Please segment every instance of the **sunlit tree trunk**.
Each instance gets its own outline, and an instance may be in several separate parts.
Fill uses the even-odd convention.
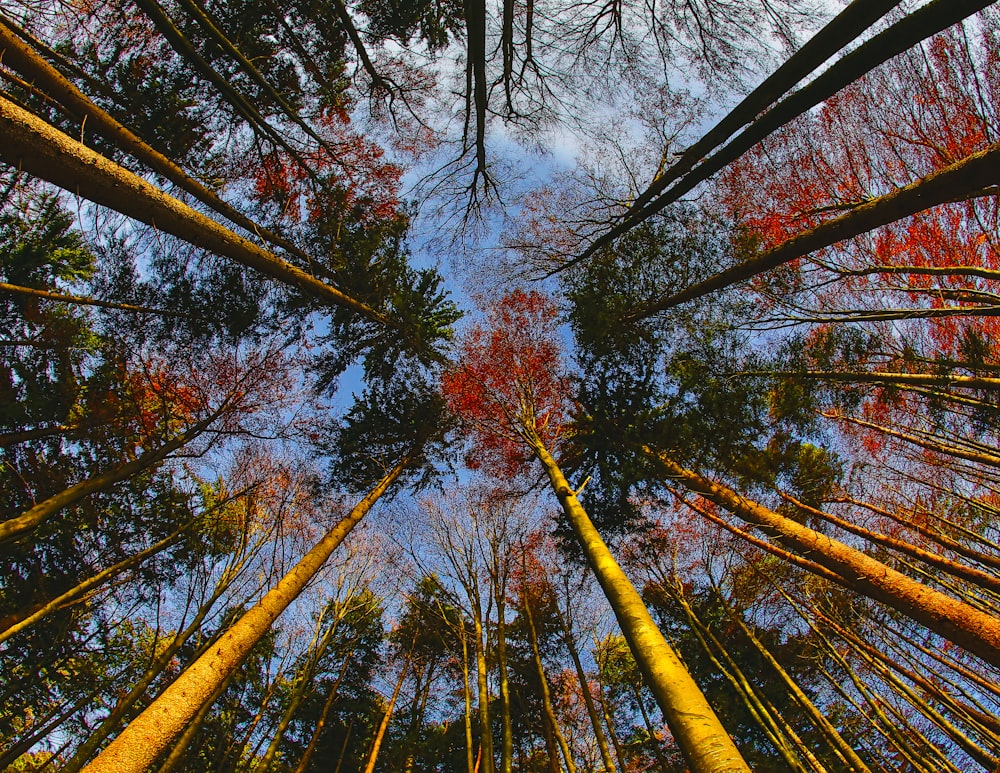
[[[3,53],[3,61],[19,71],[30,81],[43,89],[82,121],[87,130],[94,129],[153,170],[161,174],[173,183],[237,225],[308,261],[308,257],[289,242],[247,218],[225,202],[215,193],[187,174],[175,163],[157,151],[89,99],[70,81],[18,37],[0,18],[0,49]]]
[[[528,625],[534,663],[539,683],[539,687],[543,706],[543,710],[561,751],[568,773],[575,773],[576,769],[571,752],[560,727],[552,705],[551,696],[539,648],[537,629],[531,609],[531,599],[525,596],[523,608]]]
[[[410,662],[410,655],[408,655],[404,663],[392,694],[376,732],[372,745],[363,773],[374,773],[378,756],[384,739],[397,701],[406,677]]]
[[[145,180],[79,143],[0,95],[0,160],[73,193],[217,254],[226,257],[294,287],[329,305],[351,309],[378,323],[391,326],[389,320],[362,303],[261,248],[160,190]]]
[[[505,611],[505,589],[502,585],[502,578],[494,574],[491,580],[493,586],[494,596],[497,607],[497,654],[499,681],[502,728],[501,769],[502,773],[512,773],[513,740],[507,658]]]
[[[235,622],[206,653],[199,658],[104,750],[85,770],[89,773],[141,773],[179,735],[220,683],[235,671],[252,649],[268,631],[275,620],[320,570],[332,553],[402,472],[410,460],[405,457],[335,526],[252,608]]]
[[[849,770],[853,770],[859,773],[870,773],[869,769],[854,750],[844,739],[833,725],[805,693],[794,679],[747,625],[737,610],[732,609],[722,595],[717,592],[717,596],[730,617],[779,676],[797,703],[809,717],[811,722],[823,733]]]
[[[201,728],[211,708],[227,688],[237,672],[233,671],[219,684],[193,717],[175,742],[166,758],[157,770],[157,773],[171,773],[184,763],[187,750]]]
[[[278,750],[286,732],[302,702],[308,695],[317,664],[324,654],[337,630],[340,620],[347,607],[343,607],[335,612],[335,618],[328,623],[326,631],[320,636],[319,629],[315,634],[306,658],[297,676],[286,706],[264,754],[255,768],[259,773],[265,773],[271,769],[277,757]],[[324,622],[321,617],[320,626]]]
[[[106,718],[92,730],[62,770],[66,773],[75,773],[80,770],[103,743],[110,736],[134,713],[133,709],[141,700],[150,686],[163,671],[190,638],[201,630],[201,625],[210,611],[236,578],[243,565],[243,561],[233,561],[223,572],[208,599],[201,604],[190,624],[173,638],[169,643],[156,657],[136,684],[118,702]]]
[[[339,688],[351,662],[349,654],[344,660],[337,678],[328,693],[322,709],[309,741],[295,769],[295,773],[305,773],[314,752],[319,739],[325,727],[329,712],[338,694]]]
[[[486,647],[482,608],[477,587],[471,599],[473,615],[475,650],[477,669],[477,675],[481,746],[481,768],[484,773],[494,773],[494,757],[491,718],[489,703],[488,667],[486,659]]]
[[[171,454],[187,445],[207,429],[218,417],[218,411],[194,425],[181,434],[142,454],[136,459],[103,473],[91,477],[43,500],[20,515],[0,523],[0,543],[15,539],[33,530],[40,524],[63,509],[77,503],[88,495],[101,491],[119,482],[159,465]]]
[[[466,745],[467,773],[474,773],[475,767],[472,722],[472,697],[467,632],[465,626],[464,617],[460,617],[459,623],[460,627],[459,633],[462,647],[462,663],[464,711],[463,715]]]
[[[125,571],[140,564],[148,558],[159,553],[177,542],[183,530],[190,526],[190,522],[159,542],[88,578],[49,601],[36,604],[27,609],[21,610],[0,620],[0,644],[21,631],[31,626],[58,610],[63,609],[86,600],[92,592]]]
[[[665,455],[648,451],[657,458],[671,477],[681,481],[687,488],[720,506],[745,521],[760,527],[770,536],[840,576],[848,586],[905,614],[995,666],[1000,666],[1000,620],[898,572],[864,553],[794,521],[740,495],[725,486],[682,467]]]
[[[687,670],[655,624],[640,596],[611,554],[551,455],[536,435],[532,440],[533,450],[545,469],[566,515],[613,610],[634,657],[655,697],[678,744],[695,773],[749,770],[732,740]]]
[[[781,721],[773,707],[759,692],[726,648],[703,622],[686,598],[682,588],[677,587],[677,580],[673,579],[661,584],[660,588],[681,607],[701,647],[718,672],[724,675],[779,754],[788,770],[808,773],[797,753],[807,757],[812,756],[787,724]],[[820,765],[817,770],[826,771]]]
[[[572,630],[567,616],[560,612],[559,617],[563,632],[563,637],[576,671],[585,705],[594,731],[595,737],[606,773],[615,773],[616,770],[602,725],[590,688],[589,683],[578,652]]]
[[[602,666],[599,660],[598,665],[598,675],[600,694],[600,700],[603,718],[606,724],[618,764],[619,770],[625,771],[627,768],[624,752],[618,737],[614,722],[614,710],[608,705],[601,676]]]
[[[897,713],[893,705],[876,692],[871,679],[860,675],[847,659],[841,648],[836,647],[817,623],[823,615],[811,602],[805,610],[785,590],[771,580],[772,587],[787,600],[810,629],[826,654],[835,662],[846,675],[864,703],[863,707],[857,704],[841,684],[843,679],[829,673],[820,665],[820,670],[835,689],[854,706],[860,715],[866,717],[873,727],[884,736],[917,771],[928,773],[938,770],[958,771],[948,758],[922,734],[914,731],[901,715]]]

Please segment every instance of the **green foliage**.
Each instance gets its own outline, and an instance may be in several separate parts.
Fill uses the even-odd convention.
[[[421,487],[434,477],[434,464],[444,448],[444,438],[451,425],[444,403],[436,387],[417,374],[410,378],[400,374],[390,382],[376,382],[359,396],[344,418],[330,428],[331,436],[318,444],[331,457],[331,475],[336,484],[363,491],[369,489],[406,455],[411,461],[403,475]]]
[[[416,37],[425,43],[431,52],[439,51],[447,46],[451,38],[461,37],[464,32],[464,4],[458,0],[447,0],[440,2],[433,0],[393,0],[377,3],[372,0],[363,0],[358,7],[369,19],[369,33],[377,39],[391,38],[403,44],[407,44]]]

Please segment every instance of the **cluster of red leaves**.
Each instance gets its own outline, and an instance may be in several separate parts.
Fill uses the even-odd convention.
[[[213,413],[219,414],[213,428],[218,432],[233,434],[244,431],[255,415],[268,408],[277,407],[282,395],[288,395],[292,389],[289,363],[279,352],[262,350],[239,357],[232,353],[220,353],[193,364],[178,364],[156,356],[151,356],[131,367],[122,367],[117,387],[100,394],[102,415],[113,416],[120,429],[131,435],[139,446],[147,446],[179,433]]]
[[[344,109],[324,113],[316,124],[320,134],[337,152],[335,157],[320,146],[300,154],[312,172],[326,179],[327,187],[337,191],[332,201],[329,191],[316,191],[308,173],[298,161],[282,151],[273,151],[266,155],[253,177],[255,194],[260,201],[277,203],[289,219],[298,220],[303,217],[314,222],[331,216],[331,211],[350,211],[362,225],[378,223],[398,217],[400,181],[403,171],[399,166],[385,159],[385,151],[381,146],[352,130],[350,117]]]
[[[569,384],[562,367],[562,353],[557,334],[555,305],[539,292],[517,290],[495,302],[488,310],[485,323],[477,325],[459,342],[459,361],[442,376],[442,391],[451,412],[461,420],[472,436],[476,446],[465,459],[471,469],[486,468],[508,477],[516,475],[531,457],[529,437],[536,437],[550,449],[559,437],[570,412]]]
[[[935,37],[929,44],[894,59],[828,100],[818,112],[802,117],[746,154],[720,177],[720,200],[745,228],[757,237],[760,248],[771,248],[806,229],[841,214],[848,207],[916,180],[986,147],[997,133],[996,105],[1000,104],[1000,83],[982,76],[996,67],[997,51],[984,47],[973,50],[961,26]],[[994,31],[985,20],[980,31],[983,38]]]
[[[721,175],[718,190],[720,200],[757,249],[769,249],[872,198],[902,187],[987,147],[1000,136],[1000,86],[997,45],[1000,14],[986,13],[896,58],[827,101],[821,109],[803,117],[756,147]],[[995,196],[938,206],[816,255],[853,270],[864,271],[882,266],[947,267],[971,265],[1000,268],[1000,204]],[[861,308],[905,304],[927,309],[977,304],[976,296],[961,294],[986,289],[982,281],[960,274],[934,276],[893,273],[867,273],[834,283],[816,296],[819,308]],[[970,323],[987,339],[1000,335],[1000,320],[982,316],[972,321],[952,316],[922,320],[930,347],[926,356],[954,357]],[[809,279],[790,264],[782,276],[783,286],[798,287]],[[772,274],[760,277],[759,287],[772,289]],[[891,299],[882,288],[893,288]]]

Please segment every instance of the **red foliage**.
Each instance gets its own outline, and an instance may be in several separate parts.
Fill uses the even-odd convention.
[[[517,290],[499,300],[488,309],[486,322],[476,326],[460,341],[460,361],[442,376],[442,390],[449,408],[468,428],[477,446],[468,456],[467,463],[473,469],[487,465],[498,474],[514,476],[531,457],[529,438],[536,435],[550,450],[558,438],[569,415],[569,385],[561,367],[562,352],[557,338],[555,306],[541,293]]]
[[[288,359],[276,351],[262,350],[239,357],[231,353],[217,353],[195,363],[178,364],[156,356],[151,356],[128,369],[123,366],[117,377],[118,384],[93,396],[100,404],[95,410],[116,424],[118,431],[130,437],[136,446],[150,446],[176,435],[213,414],[217,416],[212,426],[216,433],[233,434],[261,429],[254,422],[271,422],[273,417],[261,418],[261,413],[280,409],[283,398],[293,393]]]
[[[748,235],[751,246],[765,251],[810,228],[841,215],[860,203],[902,187],[987,147],[1000,136],[1000,86],[996,45],[1000,16],[988,11],[974,20],[955,27],[896,58],[828,100],[818,111],[805,115],[751,150],[719,178],[718,198]],[[877,266],[952,267],[960,264],[1000,268],[1000,206],[995,196],[936,207],[817,254],[848,269],[862,271]],[[967,276],[872,273],[837,282],[816,296],[820,308],[863,308],[910,305],[925,309],[973,304],[954,292],[983,290],[983,282]],[[954,356],[966,323],[951,316],[923,321],[933,350],[927,356]],[[980,317],[973,324],[987,339],[1000,335],[1000,320]],[[773,289],[773,275],[760,276],[758,287]],[[782,275],[783,286],[800,287],[797,278]]]
[[[316,191],[312,185],[309,175],[300,163],[283,151],[273,151],[265,156],[253,179],[257,199],[280,204],[284,216],[296,221],[303,215],[312,222],[331,217],[331,211],[348,211],[363,224],[374,224],[397,217],[400,204],[399,189],[403,170],[397,165],[384,159],[385,152],[382,147],[350,129],[351,118],[344,109],[321,116],[319,123],[320,134],[337,152],[335,157],[320,147],[299,154],[311,170],[324,179],[328,188],[337,191],[332,200],[329,191]]]

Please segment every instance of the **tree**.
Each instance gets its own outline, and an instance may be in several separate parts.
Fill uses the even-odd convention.
[[[121,767],[110,755],[145,753],[141,766],[168,771],[309,770],[720,769],[994,771],[1000,763],[998,472],[997,187],[1000,17],[987,0],[857,0],[837,8],[779,0],[554,3],[148,0],[45,4],[16,0],[0,13],[0,499],[0,737],[0,769]],[[484,308],[448,361],[447,343],[460,313],[448,295],[463,280]],[[173,723],[149,743],[129,741],[168,705]],[[544,276],[554,297],[509,288],[511,276]],[[403,531],[416,536],[406,561],[396,561]],[[375,521],[351,528],[382,491]],[[434,482],[450,493],[409,498]],[[458,452],[473,474],[451,468]]]
[[[620,568],[582,507],[547,446],[558,439],[567,419],[567,384],[560,372],[553,324],[555,312],[540,294],[521,291],[502,299],[493,311],[490,328],[474,328],[462,345],[463,360],[443,377],[443,390],[452,410],[463,419],[485,447],[497,449],[498,463],[511,470],[526,463],[529,452],[540,461],[591,567],[610,602],[634,654],[690,764],[697,770],[740,770],[746,766],[692,679],[655,625],[638,594]]]

